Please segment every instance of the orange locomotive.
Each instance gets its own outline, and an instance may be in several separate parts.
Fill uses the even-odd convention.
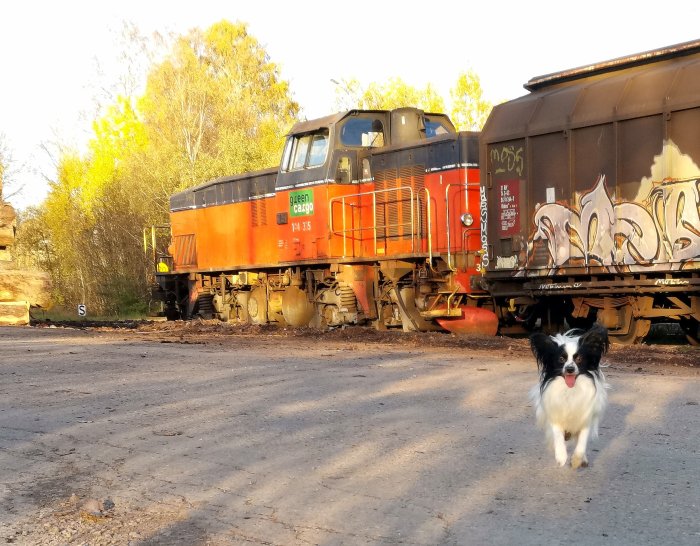
[[[329,327],[373,321],[378,328],[401,327],[405,330],[444,330],[495,334],[498,326],[490,297],[481,287],[483,261],[477,133],[456,132],[448,117],[411,108],[391,110],[353,110],[295,125],[287,138],[280,167],[214,180],[171,196],[169,251],[157,255],[157,284],[169,318],[212,317],[245,323]]]

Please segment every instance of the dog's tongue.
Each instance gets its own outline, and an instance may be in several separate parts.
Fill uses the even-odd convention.
[[[576,379],[576,375],[572,374],[565,374],[564,377],[566,383],[569,388],[573,388],[575,384]]]

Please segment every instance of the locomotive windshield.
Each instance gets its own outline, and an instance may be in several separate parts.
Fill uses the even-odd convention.
[[[425,136],[429,138],[454,132],[454,128],[452,128],[450,123],[446,116],[436,115],[429,115],[425,114]]]
[[[345,122],[340,130],[340,139],[343,146],[350,147],[380,147],[384,146],[384,126],[382,120],[377,118],[371,118],[355,117],[349,119]]]
[[[283,171],[290,171],[311,168],[320,166],[324,164],[327,157],[329,136],[328,129],[324,129],[314,133],[300,135],[296,135],[288,140],[285,148],[282,165]]]
[[[426,136],[428,138],[449,133],[449,130],[443,124],[438,121],[426,121]]]

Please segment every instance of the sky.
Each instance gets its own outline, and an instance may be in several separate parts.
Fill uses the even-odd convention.
[[[39,204],[49,192],[49,180],[55,180],[56,144],[83,150],[89,138],[98,98],[124,74],[126,68],[118,60],[123,48],[119,38],[124,21],[136,25],[144,35],[155,32],[183,34],[195,27],[204,29],[221,19],[244,22],[277,65],[307,120],[334,112],[337,82],[355,78],[362,84],[384,83],[394,76],[422,89],[430,82],[446,100],[460,73],[472,69],[479,75],[486,99],[497,103],[527,94],[522,85],[532,77],[700,38],[698,1],[650,2],[646,0],[520,1],[477,2],[472,0],[419,2],[379,0],[328,1],[240,0],[121,0],[114,2],[90,0],[26,0],[4,4],[0,21],[0,142],[11,158],[10,179],[3,196],[17,209]]]

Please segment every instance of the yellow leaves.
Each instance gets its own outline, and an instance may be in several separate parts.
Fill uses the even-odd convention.
[[[214,24],[205,31],[204,35],[204,39],[211,54],[223,58],[229,57],[235,49],[250,50],[257,46],[257,42],[247,33],[247,25],[239,22],[233,23],[227,20],[223,20]]]
[[[360,106],[367,109],[384,109],[388,110],[396,108],[409,106],[419,108],[427,112],[443,112],[445,108],[443,99],[431,84],[427,84],[423,90],[408,84],[400,78],[394,77],[383,84],[371,83],[363,93]]]
[[[451,119],[458,130],[472,130],[479,131],[483,126],[493,106],[490,102],[486,101],[483,97],[483,92],[478,75],[473,70],[469,70],[460,74],[455,87],[451,89],[450,93],[452,101],[452,109],[450,115]]]
[[[336,107],[341,110],[356,108],[388,110],[401,107],[416,107],[428,112],[439,113],[446,112],[444,99],[432,85],[428,84],[422,89],[408,84],[399,77],[394,77],[383,83],[370,83],[364,90],[357,78],[332,80],[336,85]],[[479,77],[472,69],[460,74],[454,86],[450,91],[451,105],[450,117],[458,130],[480,130],[492,109],[492,104],[484,99]]]
[[[278,67],[269,61],[267,54],[254,37],[249,35],[245,24],[220,21],[203,32],[196,30],[181,38],[167,60],[150,71],[145,95],[139,104],[149,139],[148,156],[159,158],[158,171],[168,176],[168,186],[171,191],[203,182],[209,177],[221,176],[269,166],[271,154],[275,155],[272,165],[279,160],[284,132],[298,114],[298,105],[290,99],[288,83],[280,79]]]
[[[93,126],[94,136],[88,144],[89,154],[85,161],[85,171],[81,182],[80,193],[80,204],[85,215],[91,216],[94,207],[99,201],[109,185],[117,183],[125,165],[145,148],[147,141],[145,129],[129,99],[119,96],[115,105],[110,106],[102,117],[94,121]]]

